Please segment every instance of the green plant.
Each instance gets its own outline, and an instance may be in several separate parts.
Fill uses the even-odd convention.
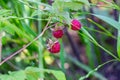
[[[48,4],[47,1],[41,0],[0,0],[0,8],[1,6],[0,13],[0,67],[2,71],[0,75],[0,79],[3,80],[39,80],[37,79],[44,80],[56,80],[54,79],[61,80],[72,80],[75,78],[68,78],[69,74],[67,74],[67,69],[66,71],[65,65],[67,61],[72,64],[76,64],[79,67],[88,72],[88,74],[82,77],[78,74],[72,75],[72,77],[76,77],[75,79],[83,80],[89,77],[91,77],[91,74],[96,77],[102,80],[106,80],[106,79],[103,75],[98,72],[94,72],[106,64],[110,62],[116,61],[120,61],[120,29],[119,24],[120,26],[120,20],[116,21],[113,19],[102,15],[91,13],[87,11],[82,11],[87,8],[92,8],[90,7],[98,5],[90,3],[88,0],[54,0],[53,4],[51,5]],[[79,33],[78,34],[82,44],[85,45],[86,53],[85,55],[87,56],[89,64],[87,65],[84,64],[77,60],[71,55],[65,52],[65,47],[63,43],[64,43],[63,31],[65,32],[70,29],[74,30]],[[114,49],[114,47],[112,47],[108,44],[106,44],[105,40],[110,37],[115,40],[117,39],[117,50],[114,50],[117,52],[118,56],[117,56],[113,53]],[[103,64],[100,56],[104,53],[100,53],[101,49],[106,53],[112,57],[113,59],[108,61],[104,63]],[[106,24],[112,26],[110,27],[105,27],[95,21],[94,19],[86,18],[86,16],[93,16],[98,18],[102,20]],[[118,10],[119,11],[120,9],[118,5],[113,2],[113,3],[108,2],[104,0],[101,1],[105,3],[114,9]],[[88,24],[87,20],[92,23],[96,25],[98,29],[97,29],[91,25],[86,25]],[[117,37],[114,35],[112,33],[115,28],[118,32],[118,33]],[[96,36],[94,32],[98,32],[102,37],[101,39]],[[58,64],[59,65],[53,64],[51,63],[55,58]],[[50,64],[49,66],[46,61],[46,55],[48,60]],[[13,69],[10,69],[6,66],[10,65]],[[58,54],[50,54],[50,52],[53,53],[60,53]],[[95,66],[97,62],[98,66],[96,69]],[[58,27],[56,27],[56,25],[62,27],[62,29]],[[17,69],[19,71],[11,71]],[[81,55],[77,54],[78,58]],[[5,73],[9,73],[7,74],[2,74],[2,72]],[[48,40],[48,44],[46,44],[47,39]],[[51,31],[51,28],[55,30]],[[8,70],[12,70],[10,71],[8,72]]]

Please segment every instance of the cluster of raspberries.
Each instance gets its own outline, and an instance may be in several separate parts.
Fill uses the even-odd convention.
[[[60,51],[60,43],[57,41],[53,42],[53,41],[49,39],[47,46],[49,51],[50,52],[56,54],[54,53],[59,53]],[[52,34],[55,38],[59,39],[60,37],[61,39],[64,34],[63,29],[62,30],[59,26],[59,28],[56,28],[52,30]],[[81,25],[82,26],[80,21],[76,19],[73,19],[71,22],[71,29],[77,31],[81,29]]]

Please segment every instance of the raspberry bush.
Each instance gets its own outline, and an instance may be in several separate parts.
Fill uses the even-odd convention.
[[[61,0],[0,0],[0,80],[87,80],[85,79],[92,80],[119,80],[119,76],[120,70],[119,72],[120,50],[120,24],[119,15],[120,7],[119,5],[120,1],[118,0]]]

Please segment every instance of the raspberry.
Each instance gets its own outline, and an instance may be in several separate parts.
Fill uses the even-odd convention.
[[[59,53],[60,51],[60,43],[58,41],[54,42],[51,40],[49,40],[48,45],[47,44],[48,50],[52,53]]]
[[[80,29],[82,25],[80,24],[82,23],[77,20],[77,19],[73,19],[71,22],[71,29],[74,30],[80,30]]]
[[[59,29],[57,30],[53,30],[53,32],[52,33],[55,38],[62,38],[63,34],[64,34],[63,31],[64,30]]]
[[[55,42],[51,47],[49,50],[51,53],[56,53],[60,52],[60,46],[59,42]]]

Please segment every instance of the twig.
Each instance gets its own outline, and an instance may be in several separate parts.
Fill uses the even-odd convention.
[[[11,55],[6,58],[1,62],[0,61],[0,66],[7,61],[22,51],[30,45],[40,37],[41,37],[48,28],[47,28],[51,20],[51,18],[50,18],[45,27],[43,31],[41,32],[43,33],[41,33],[34,39],[30,42],[24,46],[22,46],[24,47],[15,52]]]

